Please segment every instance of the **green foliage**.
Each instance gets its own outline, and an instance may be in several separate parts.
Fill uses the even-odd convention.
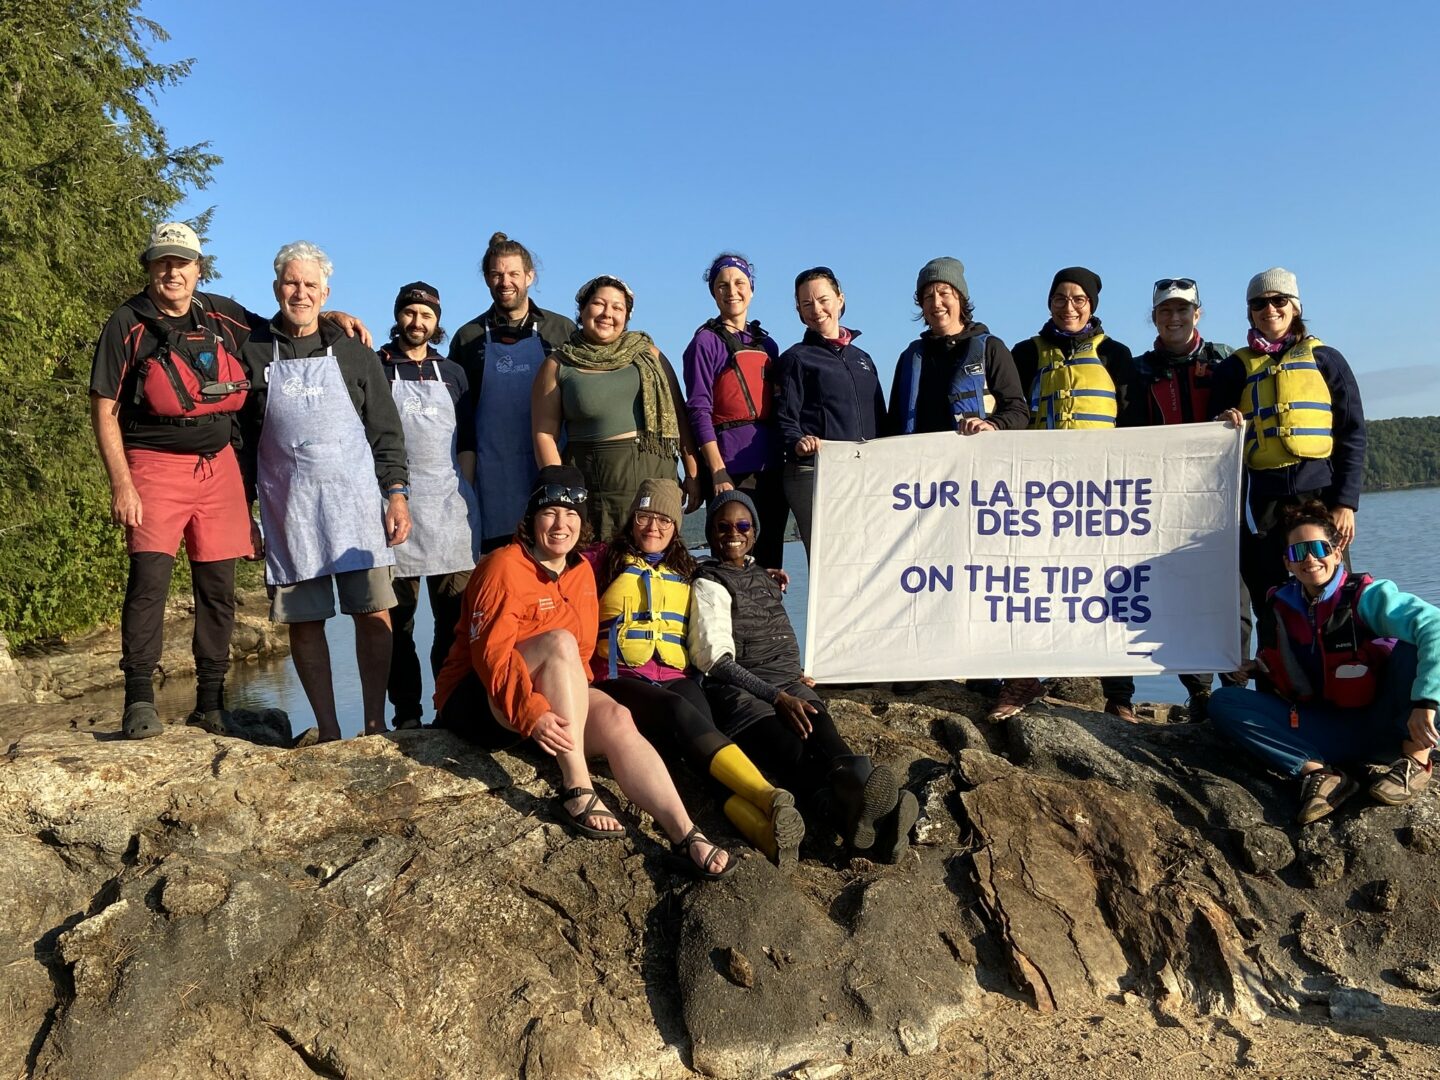
[[[130,0],[9,0],[0,7],[0,253],[0,356],[4,356],[4,379],[0,381],[0,627],[16,645],[71,633],[115,615],[124,591],[125,561],[121,531],[109,524],[109,491],[88,425],[88,379],[93,343],[113,308],[145,284],[138,258],[153,224],[166,219],[189,190],[205,188],[218,158],[199,146],[172,148],[147,108],[157,92],[185,77],[191,63],[155,64],[146,56],[145,43],[166,40],[163,29],[141,16]]]
[[[1368,422],[1367,427],[1367,456],[1364,485],[1367,490],[1380,490],[1399,487],[1440,485],[1440,417],[1406,417]]]

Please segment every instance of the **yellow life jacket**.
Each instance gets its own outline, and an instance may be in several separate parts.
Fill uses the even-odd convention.
[[[618,666],[639,667],[654,657],[666,666],[683,671],[688,665],[686,642],[691,585],[663,564],[653,567],[641,558],[629,557],[622,571],[606,589],[599,601],[600,633],[596,651],[608,661],[608,678],[616,678]]]
[[[1256,470],[1275,469],[1293,465],[1304,459],[1328,459],[1332,451],[1332,396],[1312,351],[1323,344],[1318,338],[1308,337],[1294,344],[1279,357],[1246,347],[1235,354],[1246,367],[1246,381],[1240,405],[1248,422],[1245,437],[1245,458],[1247,466]]]
[[[1059,347],[1039,336],[1034,338],[1038,350],[1039,366],[1031,388],[1032,429],[1081,429],[1114,428],[1117,415],[1117,400],[1115,384],[1098,353],[1098,345],[1106,339],[1104,333],[1097,333],[1080,344],[1072,356],[1067,358]]]

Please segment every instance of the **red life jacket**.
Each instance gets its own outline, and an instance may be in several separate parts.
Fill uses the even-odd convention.
[[[768,420],[773,410],[773,396],[769,382],[771,358],[762,346],[765,334],[756,320],[746,328],[754,343],[746,345],[717,319],[711,319],[703,325],[721,339],[728,352],[728,363],[716,378],[712,390],[712,423],[717,432],[731,427]]]
[[[141,361],[136,380],[135,401],[161,420],[180,422],[210,415],[237,412],[244,404],[251,384],[242,365],[217,334],[207,326],[182,331],[172,329],[144,315],[137,315],[141,322],[161,343],[155,354]]]
[[[1322,701],[1336,707],[1348,709],[1362,708],[1372,703],[1378,690],[1379,677],[1397,641],[1393,638],[1379,638],[1361,621],[1358,611],[1359,598],[1374,579],[1368,574],[1353,574],[1345,577],[1329,598],[1316,602],[1307,613],[1277,599],[1284,586],[1271,590],[1268,601],[1276,620],[1277,643],[1259,650],[1259,657],[1277,694],[1293,702]],[[1316,688],[1297,651],[1315,652],[1318,648],[1323,685]]]
[[[1167,425],[1201,422],[1211,419],[1210,404],[1211,385],[1214,365],[1202,359],[1168,368],[1168,373],[1152,382],[1146,398],[1151,425]]]

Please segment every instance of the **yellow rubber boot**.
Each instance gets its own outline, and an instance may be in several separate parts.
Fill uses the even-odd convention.
[[[711,776],[772,819],[779,808],[795,806],[793,794],[771,784],[738,746],[732,743],[721,748],[710,760],[709,771]]]
[[[791,867],[797,863],[799,845],[804,833],[804,823],[799,813],[793,806],[779,807],[772,818],[740,795],[732,795],[724,805],[724,813],[740,834],[778,866]]]

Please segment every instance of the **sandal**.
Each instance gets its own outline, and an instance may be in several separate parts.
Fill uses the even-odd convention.
[[[624,829],[601,829],[585,824],[585,819],[593,817],[609,818],[616,821],[620,820],[602,804],[598,795],[593,789],[576,787],[564,791],[556,800],[561,811],[575,830],[590,838],[605,839],[623,838],[626,834]],[[591,797],[580,810],[572,813],[565,808],[564,803],[587,795]]]
[[[704,835],[699,826],[693,826],[681,841],[672,843],[671,864],[677,869],[681,870],[698,879],[709,880],[720,880],[726,877],[735,869],[736,860],[733,854],[711,841]],[[712,850],[702,864],[697,864],[690,854],[690,850],[696,842],[710,844]],[[728,858],[724,869],[715,872],[711,867],[717,856],[723,853]]]
[[[1000,690],[996,705],[987,716],[987,722],[994,723],[1008,719],[1021,713],[1030,704],[1042,697],[1045,691],[1044,683],[1040,679],[1028,678],[1019,678],[1005,681]]]

